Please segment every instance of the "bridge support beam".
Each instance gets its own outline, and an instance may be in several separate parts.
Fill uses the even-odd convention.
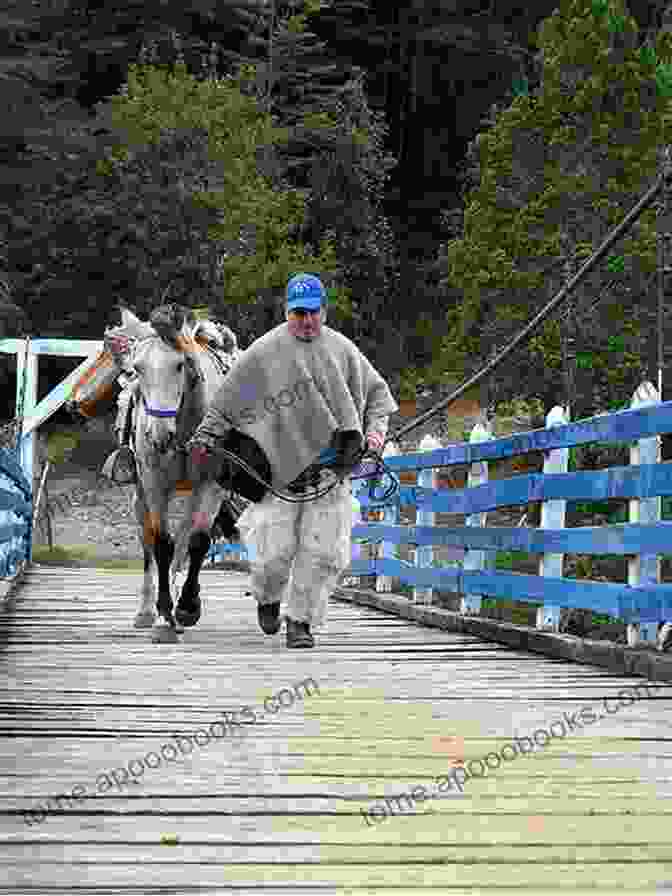
[[[468,549],[465,554],[464,561],[464,571],[481,570],[494,567],[496,552]],[[467,484],[469,488],[487,483],[489,478],[488,461],[480,461],[472,464],[469,471]],[[479,615],[481,611],[482,595],[478,594],[464,594],[461,599],[460,613],[467,615]],[[477,423],[470,434],[470,443],[487,441],[493,439],[493,433],[489,424]],[[468,515],[464,524],[468,526],[485,527],[487,520],[487,512]],[[486,563],[486,553],[488,558]]]
[[[417,568],[431,568],[433,563],[434,555],[433,545],[417,545],[415,552],[415,562]],[[438,470],[434,468],[420,470],[417,480],[419,487],[436,489],[438,485]],[[413,603],[432,605],[435,589],[431,587],[423,587],[413,586]],[[435,526],[435,511],[418,510],[416,516],[417,526]],[[434,437],[426,434],[421,441],[418,450],[423,453],[436,450],[442,447],[440,442]]]
[[[628,585],[650,585],[659,584],[661,580],[661,568],[660,557],[655,554],[632,555],[628,560]],[[661,518],[662,497],[655,497],[643,499],[629,499],[629,522],[646,524],[659,522]],[[630,465],[661,463],[660,437],[655,436],[633,443],[630,449]],[[649,644],[656,644],[658,621],[646,622],[629,622],[627,626],[627,642],[629,646],[634,646],[641,642]],[[651,382],[644,382],[638,387],[631,401],[631,409],[660,403],[660,395]]]
[[[565,527],[566,507],[566,500],[553,500],[542,503],[540,528],[560,529]],[[568,469],[569,448],[550,449],[545,454],[543,475],[549,474],[566,473]],[[555,578],[563,578],[564,553],[544,553],[539,560],[539,575]],[[536,628],[558,631],[560,622],[560,606],[545,604],[537,608]],[[569,410],[556,405],[548,414],[546,420],[546,428],[563,425],[569,423]]]
[[[397,525],[399,522],[399,505],[397,501],[393,499],[393,503],[387,503],[384,509],[383,522],[388,525]],[[394,559],[396,545],[393,543],[383,542],[378,545],[377,556],[380,559]],[[376,581],[375,590],[380,593],[392,593],[393,577],[389,576],[377,576]],[[399,454],[399,450],[394,442],[390,442],[385,445],[383,452],[383,458],[388,458]]]

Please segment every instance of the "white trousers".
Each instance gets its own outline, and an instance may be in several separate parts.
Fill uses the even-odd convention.
[[[254,550],[251,565],[253,595],[260,604],[286,601],[286,615],[296,621],[306,622],[317,628],[325,622],[329,596],[343,570],[351,565],[352,502],[350,480],[346,479],[321,498],[303,503],[288,503],[270,493],[261,503],[250,505],[239,519],[238,525],[243,543]]]

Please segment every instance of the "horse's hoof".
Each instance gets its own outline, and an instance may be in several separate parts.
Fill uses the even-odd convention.
[[[181,595],[175,610],[175,618],[178,624],[188,627],[192,627],[199,621],[202,608],[199,593],[201,588],[197,586],[195,592],[188,592],[185,594],[184,589]]]
[[[154,624],[152,628],[152,643],[177,643],[178,639],[178,633],[174,624],[161,615]]]
[[[175,611],[175,615],[176,623],[184,627],[192,627],[199,621],[201,614],[201,610],[200,606],[194,611],[190,612],[183,610],[178,606]]]
[[[147,610],[139,611],[136,615],[133,622],[135,628],[151,628],[155,622],[157,618],[156,612],[151,609]]]

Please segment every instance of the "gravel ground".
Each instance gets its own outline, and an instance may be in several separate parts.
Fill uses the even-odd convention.
[[[114,414],[79,425],[56,425],[42,433],[44,447],[37,450],[47,452],[46,445],[49,434],[57,437],[63,433],[76,436],[76,444],[51,466],[47,480],[47,497],[51,511],[53,542],[55,547],[86,547],[96,560],[142,560],[142,555],[133,508],[134,485],[119,486],[99,475],[105,459],[117,445],[113,430]],[[187,498],[173,498],[170,510],[171,531],[175,532]],[[35,539],[35,544],[47,544],[46,527],[41,512]]]
[[[52,525],[54,546],[85,546],[94,551],[96,559],[125,559],[138,560],[142,558],[133,507],[134,486],[117,486],[90,474],[83,473],[79,476],[70,476],[47,483],[49,505],[52,511]],[[175,498],[171,504],[170,520],[172,532],[176,531],[180,514],[184,512],[185,498]],[[36,538],[36,543],[47,543],[46,534]]]

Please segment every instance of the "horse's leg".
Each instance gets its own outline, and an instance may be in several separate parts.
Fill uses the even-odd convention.
[[[144,522],[147,509],[139,488],[137,489],[134,500],[134,511],[138,527],[138,536],[143,551],[144,567],[144,575],[139,607],[134,620],[134,627],[139,628],[148,628],[152,626],[156,619],[155,603],[156,599],[155,590],[154,565],[153,548],[146,543],[144,536]]]
[[[145,539],[152,544],[154,556],[158,572],[157,619],[153,627],[153,641],[174,643],[178,640],[173,613],[173,603],[170,590],[170,569],[175,550],[174,541],[169,532],[167,520],[168,496],[162,496],[156,503],[156,509],[152,508],[148,511],[145,522]],[[149,502],[151,508],[153,502]]]
[[[177,576],[182,571],[187,554],[189,536],[191,531],[191,521],[189,517],[185,516],[180,525],[175,537],[175,551],[171,567],[170,577],[171,589],[175,589],[177,582]]]
[[[191,532],[188,545],[189,567],[175,613],[177,621],[184,626],[193,626],[199,620],[201,613],[200,586],[198,582],[200,571],[211,544],[211,528],[215,517],[221,503],[222,493],[221,487],[215,483],[210,482],[194,488],[190,502]]]

